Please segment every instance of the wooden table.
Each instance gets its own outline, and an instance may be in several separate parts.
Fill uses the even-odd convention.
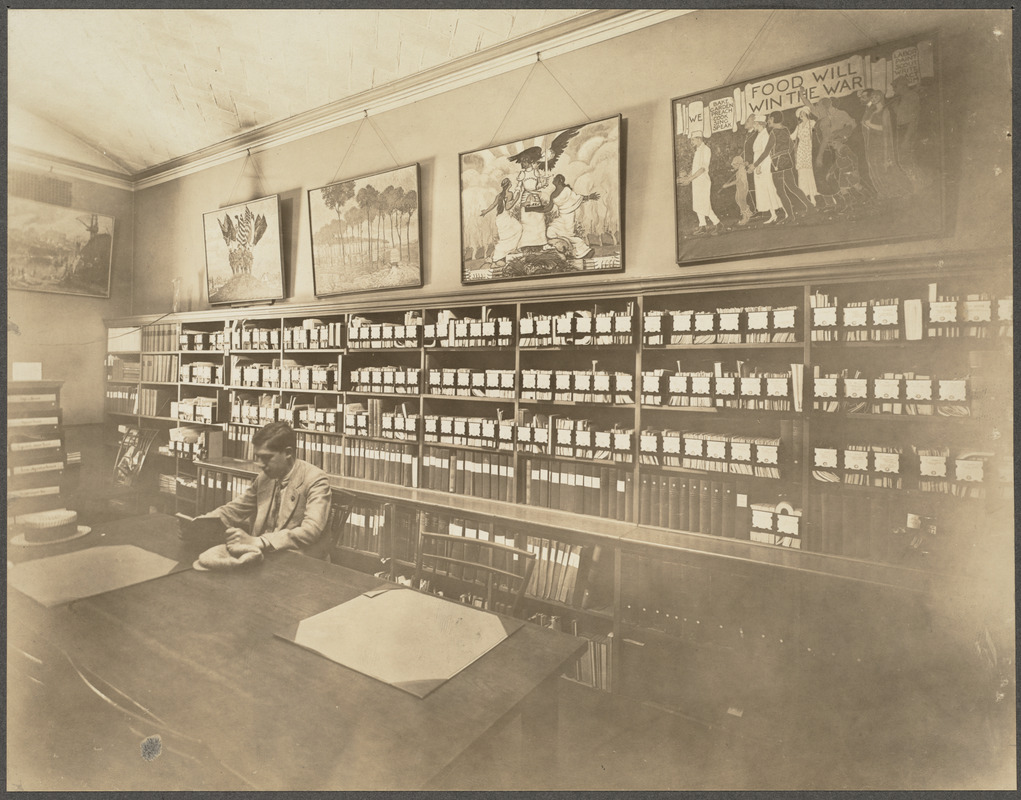
[[[526,762],[530,769],[556,769],[558,675],[587,648],[586,640],[527,624],[466,669],[422,699],[337,664],[272,635],[303,619],[385,584],[372,576],[290,552],[275,554],[254,567],[230,572],[186,571],[48,610],[8,587],[9,630],[25,648],[59,647],[81,668],[107,682],[159,718],[168,728],[203,742],[224,771],[258,789],[393,789],[442,788],[444,775],[458,757],[492,730],[521,713],[525,739],[543,760]],[[112,523],[75,542],[44,548],[8,548],[12,561],[105,544],[132,543],[172,558],[191,561],[197,555],[178,540],[173,517],[154,515]],[[174,777],[166,789],[193,789],[186,774]],[[103,783],[104,758],[96,756],[96,787]],[[9,719],[8,736],[17,735],[22,721]]]

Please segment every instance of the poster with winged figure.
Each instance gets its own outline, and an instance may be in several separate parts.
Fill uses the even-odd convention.
[[[274,195],[220,209],[203,215],[206,261],[207,292],[210,304],[258,302],[284,298],[284,290],[278,197]]]
[[[621,116],[617,116],[460,155],[462,283],[466,284],[592,272],[623,271],[621,171]]]

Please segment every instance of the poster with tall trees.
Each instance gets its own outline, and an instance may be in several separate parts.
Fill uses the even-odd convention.
[[[422,286],[418,163],[393,170],[338,182],[308,192],[312,246],[314,289],[316,296],[322,296],[394,288]]]

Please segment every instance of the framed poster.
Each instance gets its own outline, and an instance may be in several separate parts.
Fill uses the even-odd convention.
[[[8,223],[7,246],[8,289],[24,290],[110,298],[114,217],[16,197],[8,196]]]
[[[894,239],[937,237],[943,233],[943,137],[936,37],[923,36],[860,50],[758,79],[676,99],[672,101],[677,251],[679,265],[702,262],[871,243]]]
[[[313,262],[314,293],[318,296],[406,287],[422,286],[419,190],[419,168],[417,164],[331,184],[308,192]]]
[[[203,215],[206,262],[207,291],[210,304],[258,302],[275,300],[284,298],[284,289],[278,196],[274,195],[220,209]]]
[[[623,244],[621,119],[620,115],[460,155],[462,283],[467,284],[589,272],[618,272],[623,270]]]

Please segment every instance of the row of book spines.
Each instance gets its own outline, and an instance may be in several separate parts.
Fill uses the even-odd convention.
[[[337,523],[342,513],[336,507],[332,508],[328,529],[334,533],[334,540],[337,546],[372,553],[380,553],[381,533],[384,529],[385,523],[384,514],[376,504],[353,504],[341,521]]]
[[[137,413],[146,416],[162,416],[169,413],[172,400],[171,393],[160,390],[143,388],[139,390],[137,398]]]
[[[198,476],[199,502],[199,512],[204,513],[216,508],[244,494],[253,483],[253,479],[216,470],[201,469]]]
[[[579,588],[579,577],[582,564],[583,546],[570,544],[563,541],[541,537],[528,536],[526,540],[526,549],[535,555],[535,565],[525,595],[542,600],[551,600],[568,605],[574,605],[576,592]]]
[[[639,524],[730,538],[748,539],[751,517],[747,494],[737,481],[643,473],[641,477],[639,496]]]
[[[422,461],[422,480],[423,488],[509,502],[513,502],[515,479],[515,474],[512,455],[499,453],[477,453],[441,448],[427,448]]]
[[[611,691],[611,644],[613,639],[612,632],[601,634],[582,633],[577,620],[573,618],[565,618],[558,614],[550,614],[543,612],[538,612],[529,617],[528,621],[541,627],[570,634],[588,640],[588,650],[563,673],[564,677],[589,687],[603,691]]]
[[[811,494],[809,502],[810,518],[805,530],[805,550],[880,561],[891,561],[897,554],[895,550],[894,529],[905,524],[905,520],[898,518],[898,514],[903,514],[902,505],[894,498],[878,497],[863,497],[857,494],[819,491]]]
[[[177,382],[178,376],[177,355],[143,355],[141,361],[141,381]]]
[[[142,351],[159,351],[176,350],[178,346],[178,329],[176,323],[148,325],[142,329],[141,344]]]
[[[397,442],[387,443],[352,440],[342,441],[333,436],[298,432],[296,450],[298,457],[332,474],[389,483],[414,488],[418,487],[418,456],[416,447]]]
[[[634,520],[634,478],[632,469],[600,464],[579,464],[560,462],[554,459],[528,458],[522,469],[524,504],[561,510],[629,522]]]

